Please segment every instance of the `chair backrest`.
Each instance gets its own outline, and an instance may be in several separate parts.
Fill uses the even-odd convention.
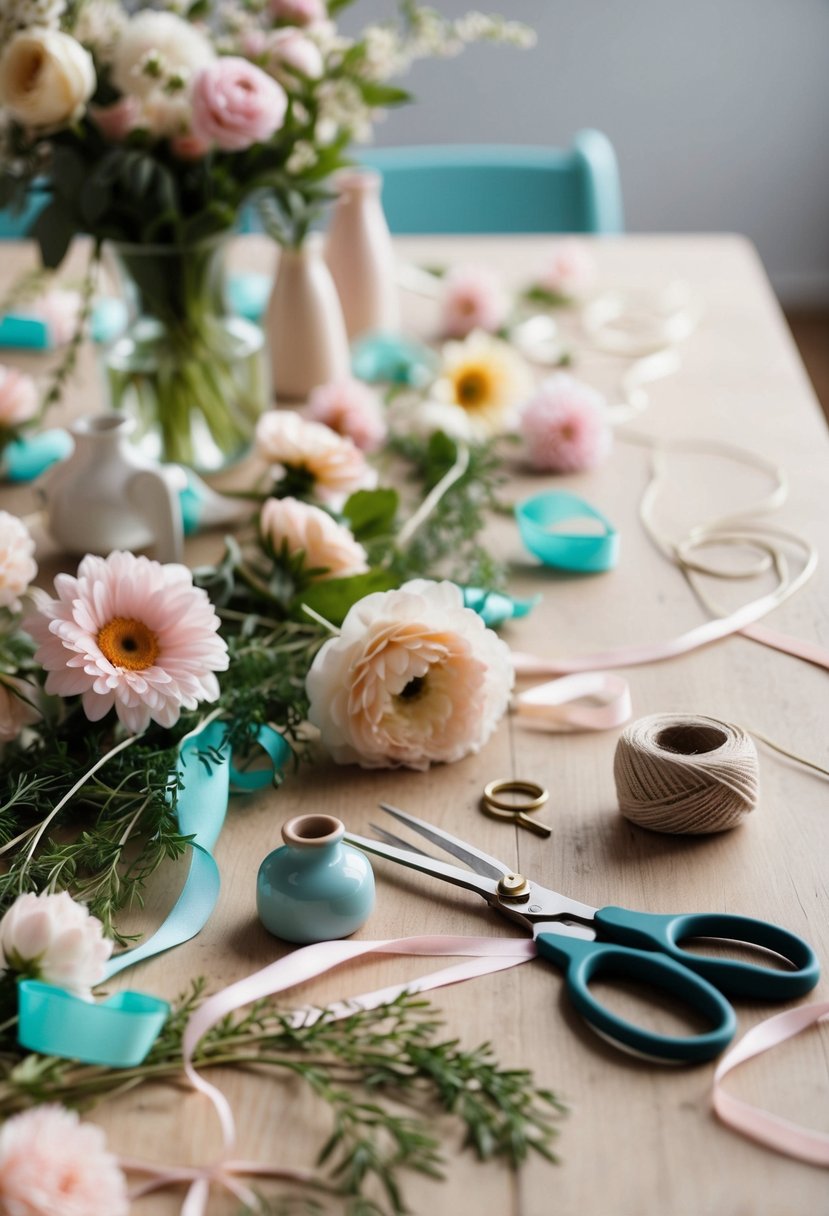
[[[577,134],[569,150],[503,146],[420,146],[360,150],[360,163],[383,174],[383,205],[391,231],[402,234],[575,232],[592,233],[618,233],[624,225],[617,160],[611,143],[600,131],[586,130]]]

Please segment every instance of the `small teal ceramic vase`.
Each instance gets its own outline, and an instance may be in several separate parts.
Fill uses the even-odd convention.
[[[342,938],[354,933],[367,919],[374,906],[375,888],[372,868],[365,854],[342,842],[345,830],[341,821],[330,815],[313,814],[292,818],[281,828],[285,846],[270,853],[261,864],[257,879],[257,907],[259,918],[268,931],[286,941],[304,944]]]

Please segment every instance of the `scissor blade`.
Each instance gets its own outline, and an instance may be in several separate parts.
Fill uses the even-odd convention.
[[[361,836],[351,832],[346,832],[344,840],[368,852],[434,877],[440,878],[454,885],[473,891],[490,903],[496,898],[497,884],[485,876],[478,876],[442,861]]]
[[[453,836],[424,821],[388,804],[380,803],[380,808],[443,850],[466,864],[477,874],[497,880],[513,872],[511,868],[499,860],[477,849],[468,843]]]
[[[391,832],[371,822],[370,826],[372,830],[376,835],[378,839],[402,849],[430,859],[431,860],[436,860],[432,855]]]

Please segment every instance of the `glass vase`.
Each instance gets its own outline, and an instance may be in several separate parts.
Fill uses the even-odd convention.
[[[215,472],[238,461],[251,446],[257,418],[270,402],[262,331],[246,320],[230,314],[225,303],[224,278],[225,238],[221,237],[183,247],[111,244],[110,251],[132,318],[126,330],[105,355],[105,368],[112,407],[136,419],[135,441],[150,458],[183,464],[203,473]]]

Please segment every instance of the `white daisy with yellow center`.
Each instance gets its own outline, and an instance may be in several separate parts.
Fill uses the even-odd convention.
[[[520,407],[532,392],[533,380],[528,366],[520,354],[505,342],[481,331],[475,331],[462,341],[449,342],[443,347],[441,374],[431,392],[435,399],[464,411],[476,437],[483,438],[502,433],[510,428]]]

